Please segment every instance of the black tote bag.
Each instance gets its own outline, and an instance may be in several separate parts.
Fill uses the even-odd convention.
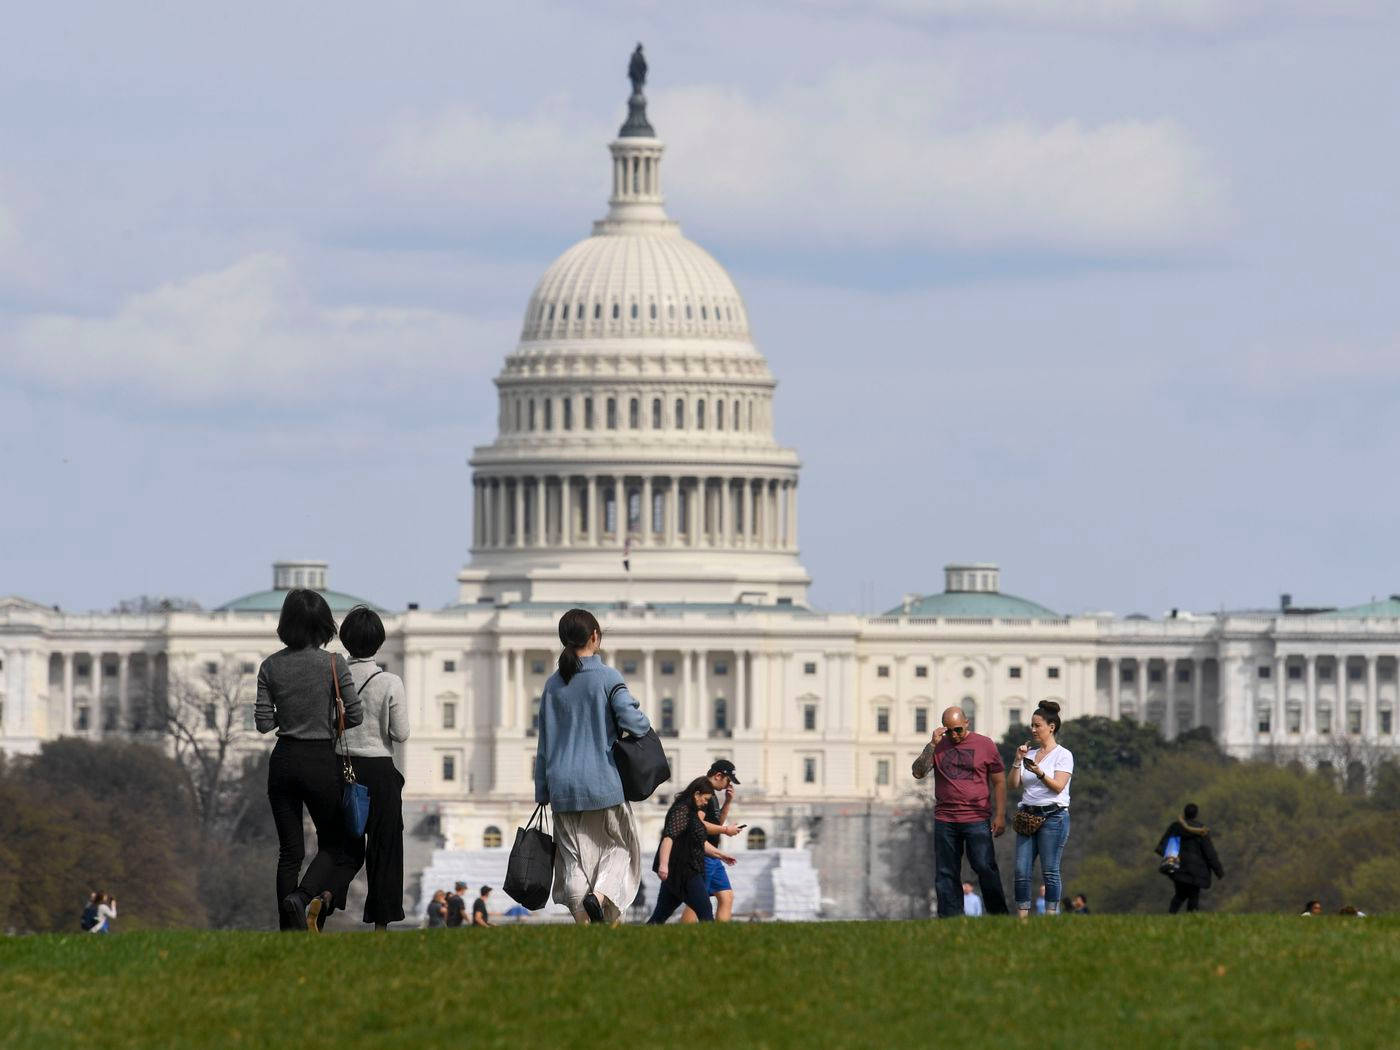
[[[519,904],[532,911],[542,909],[549,901],[554,873],[555,844],[553,838],[543,830],[543,803],[536,809],[525,827],[517,829],[516,838],[509,857],[507,872],[503,887],[506,893]]]
[[[654,729],[650,729],[640,737],[620,732],[612,747],[613,760],[620,776],[625,798],[629,801],[643,801],[651,797],[657,788],[671,778],[671,771],[661,742]],[[608,692],[609,703],[618,689],[624,688],[624,683],[618,683]]]

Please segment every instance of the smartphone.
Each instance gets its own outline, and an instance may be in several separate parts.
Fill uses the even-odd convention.
[[[746,824],[741,824],[737,826],[741,830],[745,829],[749,826]]]

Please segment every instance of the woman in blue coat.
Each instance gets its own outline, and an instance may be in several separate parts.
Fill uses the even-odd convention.
[[[563,646],[557,670],[545,683],[540,706],[535,773],[536,803],[549,803],[554,819],[556,853],[553,899],[567,907],[578,923],[607,922],[616,926],[636,895],[641,880],[641,853],[635,816],[625,797],[611,749],[621,730],[639,736],[652,728],[617,670],[602,663],[596,654],[603,634],[594,615],[583,609],[570,609],[559,621],[559,636]]]

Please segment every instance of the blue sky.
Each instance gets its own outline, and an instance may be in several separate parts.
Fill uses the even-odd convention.
[[[763,5],[623,3],[205,5],[135,11],[105,4],[32,6],[10,20],[0,92],[0,591],[83,609],[143,593],[188,595],[210,605],[265,586],[276,557],[327,558],[333,585],[391,605],[449,603],[468,543],[468,451],[493,436],[495,375],[537,275],[605,210],[608,140],[625,113],[627,52],[642,39],[651,62],[651,117],[667,145],[668,210],[733,272],[779,384],[778,436],[803,454],[801,543],[820,606],[883,609],[909,591],[938,590],[946,560],[998,560],[1005,588],[1066,611],[1270,606],[1284,590],[1303,601],[1349,603],[1400,590],[1392,528],[1400,510],[1396,410],[1400,387],[1398,86],[1391,70],[1400,36],[1394,5],[1364,0],[791,0]]]

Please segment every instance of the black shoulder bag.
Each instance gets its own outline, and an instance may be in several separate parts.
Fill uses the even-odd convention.
[[[539,804],[525,827],[517,829],[516,838],[509,857],[507,872],[503,885],[505,892],[521,905],[532,911],[539,910],[549,902],[554,873],[555,845],[553,838],[543,830],[543,816],[544,804]]]
[[[642,801],[648,799],[660,785],[670,779],[671,771],[661,741],[652,727],[642,736],[635,736],[618,728],[618,735],[612,747],[612,755],[621,779],[625,798],[629,801]],[[607,697],[609,705],[618,690],[625,688],[625,683],[619,682],[610,689]]]

